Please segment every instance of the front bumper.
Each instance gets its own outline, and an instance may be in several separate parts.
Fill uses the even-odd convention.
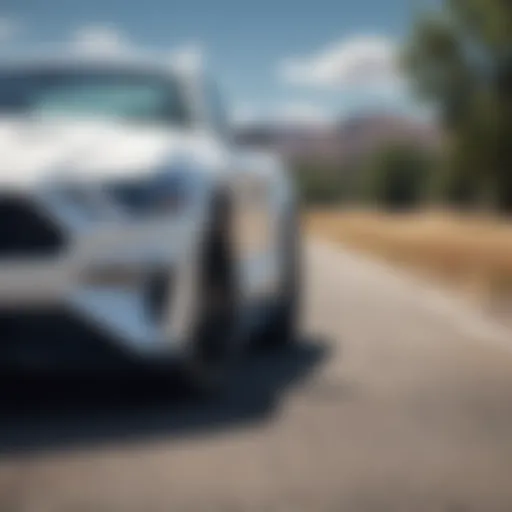
[[[84,369],[91,370],[121,368],[133,362],[134,358],[132,353],[125,350],[110,337],[106,336],[78,316],[64,310],[48,310],[18,311],[5,311],[0,314],[0,368],[3,373],[10,370],[62,370],[75,372]]]
[[[52,254],[25,253],[20,255],[0,254],[0,360],[15,355],[30,358],[30,352],[38,359],[43,351],[49,356],[61,352],[79,357],[92,347],[103,346],[110,352],[124,353],[132,357],[154,358],[176,355],[184,350],[192,325],[194,279],[196,272],[195,264],[200,233],[199,224],[193,216],[179,219],[161,219],[150,222],[128,222],[121,218],[105,222],[71,224],[68,217],[60,219],[57,210],[50,211],[51,221],[65,228],[65,244]],[[165,284],[165,292],[155,306],[153,291],[156,278]],[[22,340],[31,340],[22,350]],[[78,336],[80,330],[86,335]]]

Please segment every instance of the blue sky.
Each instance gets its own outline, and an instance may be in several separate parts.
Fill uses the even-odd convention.
[[[200,50],[207,64],[219,79],[232,108],[240,117],[301,115],[321,118],[349,112],[361,107],[377,105],[414,111],[415,105],[407,97],[393,64],[397,46],[406,34],[415,9],[439,0],[260,0],[256,2],[229,0],[190,0],[186,1],[156,0],[3,0],[0,6],[0,44],[6,49],[21,44],[33,45],[42,42],[68,42],[84,35],[116,40],[127,44],[165,50],[193,47]]]

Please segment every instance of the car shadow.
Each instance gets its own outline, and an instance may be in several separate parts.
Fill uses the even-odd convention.
[[[244,358],[230,388],[218,398],[198,402],[185,397],[182,392],[152,381],[139,379],[126,375],[83,377],[28,378],[20,376],[4,379],[0,391],[0,457],[5,458],[44,451],[93,447],[104,444],[144,443],[161,440],[177,440],[184,437],[207,435],[219,430],[239,427],[268,420],[276,410],[288,390],[301,385],[328,356],[328,346],[324,341],[310,337],[304,337],[288,347],[272,351],[259,351]]]

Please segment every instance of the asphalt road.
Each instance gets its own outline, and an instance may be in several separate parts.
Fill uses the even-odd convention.
[[[471,307],[386,268],[317,242],[308,247],[307,301],[302,336],[295,347],[276,354],[257,354],[245,360],[231,392],[221,399],[207,404],[189,403],[165,390],[152,394],[143,384],[123,381],[91,383],[67,381],[4,389],[0,430],[0,511],[65,511],[90,512],[173,511],[278,511],[509,512],[512,508],[512,336]]]

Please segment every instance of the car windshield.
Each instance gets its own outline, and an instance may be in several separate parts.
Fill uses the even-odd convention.
[[[26,114],[46,116],[93,117],[136,122],[183,125],[188,118],[180,87],[175,79],[155,73],[123,72],[108,70],[46,70],[0,71],[0,115],[7,114],[11,115]]]

